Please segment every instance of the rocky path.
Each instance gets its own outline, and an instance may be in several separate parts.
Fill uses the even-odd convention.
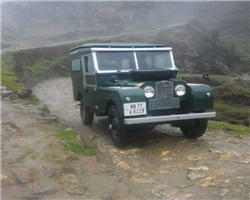
[[[126,199],[239,199],[249,199],[249,183],[250,179],[249,168],[250,159],[249,146],[249,136],[234,137],[221,129],[213,133],[208,132],[199,140],[188,140],[183,137],[179,129],[174,129],[168,126],[158,126],[155,130],[148,132],[142,132],[133,138],[130,145],[125,149],[121,150],[113,146],[108,133],[106,118],[96,118],[92,128],[81,125],[79,114],[79,105],[73,101],[71,82],[70,78],[61,78],[41,83],[33,90],[41,101],[41,106],[30,106],[19,100],[12,101],[2,98],[2,119],[1,123],[2,129],[2,170],[1,175],[2,199]],[[77,155],[63,149],[63,142],[53,136],[61,128],[78,131],[83,139],[96,147],[98,154],[94,156]]]
[[[132,193],[138,198],[192,199],[249,199],[249,182],[250,178],[249,169],[250,158],[249,147],[249,136],[242,136],[242,139],[238,139],[220,129],[215,133],[208,133],[198,140],[188,140],[183,137],[179,129],[174,129],[165,125],[159,126],[154,130],[150,132],[143,132],[140,137],[134,138],[130,146],[124,150],[117,149],[112,144],[108,134],[107,123],[105,118],[96,119],[91,129],[82,125],[79,116],[79,105],[73,101],[71,82],[70,78],[62,78],[38,84],[35,90],[36,94],[48,107],[52,113],[56,115],[63,124],[76,130],[81,133],[84,138],[92,138],[100,152],[100,158],[112,171],[120,170],[121,176],[121,182],[126,182],[131,183],[136,190],[131,189]],[[101,180],[105,180],[100,176]]]

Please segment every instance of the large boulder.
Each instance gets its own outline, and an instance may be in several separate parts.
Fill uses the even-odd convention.
[[[18,91],[17,93],[19,98],[25,98],[30,97],[31,93],[32,95],[32,90],[28,88],[24,88],[19,90]]]

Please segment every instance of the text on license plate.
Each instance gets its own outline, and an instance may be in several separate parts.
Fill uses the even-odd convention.
[[[138,102],[136,103],[125,103],[124,106],[124,116],[128,116],[141,115],[147,114],[146,106],[146,102]]]

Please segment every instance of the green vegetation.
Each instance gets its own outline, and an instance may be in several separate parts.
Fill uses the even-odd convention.
[[[31,94],[30,98],[29,96],[28,99],[28,104],[35,105],[39,105],[40,103],[39,99],[37,98],[35,94]]]
[[[69,150],[77,154],[82,154],[87,156],[91,156],[96,154],[96,152],[87,142],[78,140],[77,137],[78,133],[74,131],[70,130],[69,131],[65,130],[58,130],[56,136],[58,138],[61,140],[65,141],[65,142],[64,146],[65,150]]]
[[[250,128],[245,126],[237,125],[230,124],[225,122],[220,122],[212,121],[210,120],[208,124],[208,131],[212,131],[210,132],[221,130],[225,130],[227,132],[234,134],[240,134],[245,135],[250,134]]]
[[[243,39],[239,37],[235,36],[228,31],[224,30],[222,31],[220,31],[219,41],[221,45],[225,47],[231,51],[237,54],[241,57],[244,58],[248,57],[249,59],[249,41],[245,39]]]
[[[1,79],[2,85],[6,86],[15,92],[16,92],[20,89],[24,87],[24,86],[20,81],[18,77],[16,75],[13,69],[13,57],[12,53],[5,53],[1,55]]]
[[[249,107],[241,107],[233,106],[223,103],[217,102],[216,101],[214,105],[214,109],[217,113],[217,118],[216,116],[215,120],[220,121],[226,121],[233,124],[240,124],[244,125],[249,126],[250,116],[250,111]]]

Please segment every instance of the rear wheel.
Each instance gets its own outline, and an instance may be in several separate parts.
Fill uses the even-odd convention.
[[[108,113],[109,126],[111,138],[114,145],[118,147],[118,148],[122,148],[126,146],[128,143],[128,136],[127,132],[123,129],[122,125],[122,121],[120,117],[119,112],[116,106],[111,106]]]
[[[81,119],[83,124],[87,126],[92,126],[92,125],[94,118],[94,113],[91,112],[89,107],[85,106],[84,102],[83,101],[82,99],[80,109],[80,113]]]
[[[190,124],[180,127],[181,130],[185,137],[193,139],[199,138],[200,137],[206,132],[208,120],[206,119],[197,119],[193,122],[195,123]]]

